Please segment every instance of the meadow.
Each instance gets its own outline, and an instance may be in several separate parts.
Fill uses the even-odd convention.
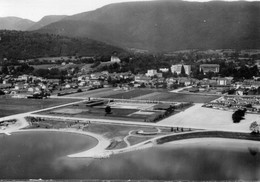
[[[68,103],[78,101],[78,99],[29,99],[11,98],[0,98],[0,117],[3,117],[16,114],[33,111],[50,107]]]

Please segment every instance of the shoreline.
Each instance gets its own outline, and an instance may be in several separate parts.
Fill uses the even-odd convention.
[[[256,148],[260,149],[259,141],[241,139],[223,138],[211,137],[213,138],[193,138],[181,140],[178,140],[165,143],[166,145],[169,144],[174,144],[175,147],[182,147],[182,145],[189,145],[189,147],[195,147],[199,144],[201,146],[205,146],[213,148],[218,150],[219,149],[226,148],[224,149],[229,150],[243,148],[246,146],[244,145],[256,145],[253,147],[258,147]],[[216,143],[218,147],[215,146]],[[228,147],[225,145],[228,144]],[[223,147],[222,145],[223,143]]]
[[[12,133],[40,131],[62,132],[84,135],[91,137],[97,140],[97,144],[93,147],[89,149],[79,152],[72,154],[66,156],[72,158],[107,158],[113,155],[123,153],[140,150],[149,148],[155,146],[161,146],[165,144],[172,145],[177,148],[187,144],[194,147],[198,144],[203,146],[207,146],[214,147],[214,142],[221,143],[230,143],[228,149],[240,148],[241,145],[231,145],[234,143],[239,144],[243,144],[243,146],[246,144],[255,145],[259,145],[260,141],[245,139],[238,138],[234,138],[216,137],[212,136],[204,137],[184,138],[179,134],[173,134],[165,136],[159,136],[137,144],[122,149],[106,150],[106,149],[110,144],[110,140],[98,134],[76,130],[68,129],[28,129],[22,130],[15,131]],[[172,136],[181,137],[176,140],[166,141],[162,143],[158,143],[158,139],[159,140],[166,137],[174,137]],[[188,132],[184,134],[204,133],[209,131],[200,132],[196,131],[194,132]]]
[[[83,157],[90,158],[100,158],[109,157],[111,154],[112,153],[105,149],[110,145],[110,140],[106,138],[101,135],[89,132],[82,131],[70,129],[21,129],[23,130],[18,130],[11,133],[28,132],[38,131],[47,132],[60,132],[76,134],[88,136],[96,140],[97,142],[97,144],[93,147],[89,149],[78,152],[74,154],[67,155],[67,157],[74,158],[85,158]]]
[[[184,144],[190,141],[190,139],[194,140],[198,142],[202,140],[208,139],[210,140],[216,138],[227,141],[230,140],[243,141],[243,143],[251,141],[260,142],[260,136],[254,136],[247,133],[236,132],[220,131],[212,130],[196,131],[188,132],[176,133],[160,136],[155,136],[155,137],[139,143],[120,149],[107,150],[107,147],[111,144],[111,140],[99,134],[70,128],[54,129],[50,129],[38,128],[40,129],[33,128],[35,129],[25,128],[30,124],[26,120],[24,114],[19,114],[14,118],[19,122],[18,127],[13,128],[9,128],[9,130],[1,131],[0,134],[2,133],[8,135],[11,133],[33,131],[45,131],[64,132],[85,135],[93,138],[97,140],[97,144],[93,147],[89,149],[83,150],[73,154],[67,155],[67,157],[72,158],[107,158],[112,155],[129,152],[133,151],[140,150],[167,143]]]

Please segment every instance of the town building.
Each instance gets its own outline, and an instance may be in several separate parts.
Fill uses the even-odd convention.
[[[149,83],[151,80],[151,78],[143,75],[136,75],[134,79],[135,82],[142,83]]]
[[[152,70],[148,70],[146,74],[146,76],[152,77],[153,76],[157,75],[157,73],[158,75],[157,70],[151,69]]]
[[[219,64],[201,64],[200,67],[200,72],[202,69],[204,73],[212,72],[217,73],[219,72],[219,68],[220,68]]]
[[[116,56],[111,56],[110,62],[111,61],[113,63],[120,63],[122,61]]]
[[[181,73],[182,65],[184,67],[185,73],[185,74],[190,75],[191,71],[191,65],[188,65],[178,64],[176,65],[172,65],[171,67],[171,71],[172,73],[177,72],[175,73],[179,74]]]
[[[169,68],[160,68],[159,70],[164,73],[168,72],[169,70]]]

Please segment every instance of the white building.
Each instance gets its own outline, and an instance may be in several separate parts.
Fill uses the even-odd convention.
[[[169,68],[160,68],[159,70],[164,73],[168,72],[169,70]]]
[[[120,63],[122,61],[116,56],[111,56],[111,60],[110,61],[114,63]]]
[[[191,65],[188,65],[178,64],[176,65],[172,65],[171,67],[171,71],[172,73],[176,72],[178,74],[182,73],[181,72],[182,66],[183,66],[185,70],[185,74],[190,75],[191,71]]]
[[[146,74],[146,76],[152,77],[153,76],[157,75],[157,73],[158,75],[157,70],[151,69],[152,70],[148,70]]]
[[[201,64],[200,67],[200,72],[202,69],[204,73],[212,72],[217,73],[218,73],[220,68],[219,64]]]

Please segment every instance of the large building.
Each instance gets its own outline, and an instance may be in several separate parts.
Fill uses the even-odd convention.
[[[172,65],[171,67],[171,71],[172,73],[176,72],[178,74],[182,73],[181,72],[182,66],[183,66],[185,70],[185,74],[190,75],[191,71],[191,65],[188,65],[178,64],[176,65]]]
[[[219,71],[220,66],[217,64],[201,64],[200,67],[200,72],[202,69],[204,73],[212,72],[216,73],[220,72]]]
[[[114,63],[120,63],[121,61],[118,57],[113,55],[112,57],[111,55],[111,60],[110,61]]]
[[[148,70],[146,74],[146,76],[150,76],[150,77],[154,76],[158,74],[157,71],[158,70],[150,69],[152,70]]]

